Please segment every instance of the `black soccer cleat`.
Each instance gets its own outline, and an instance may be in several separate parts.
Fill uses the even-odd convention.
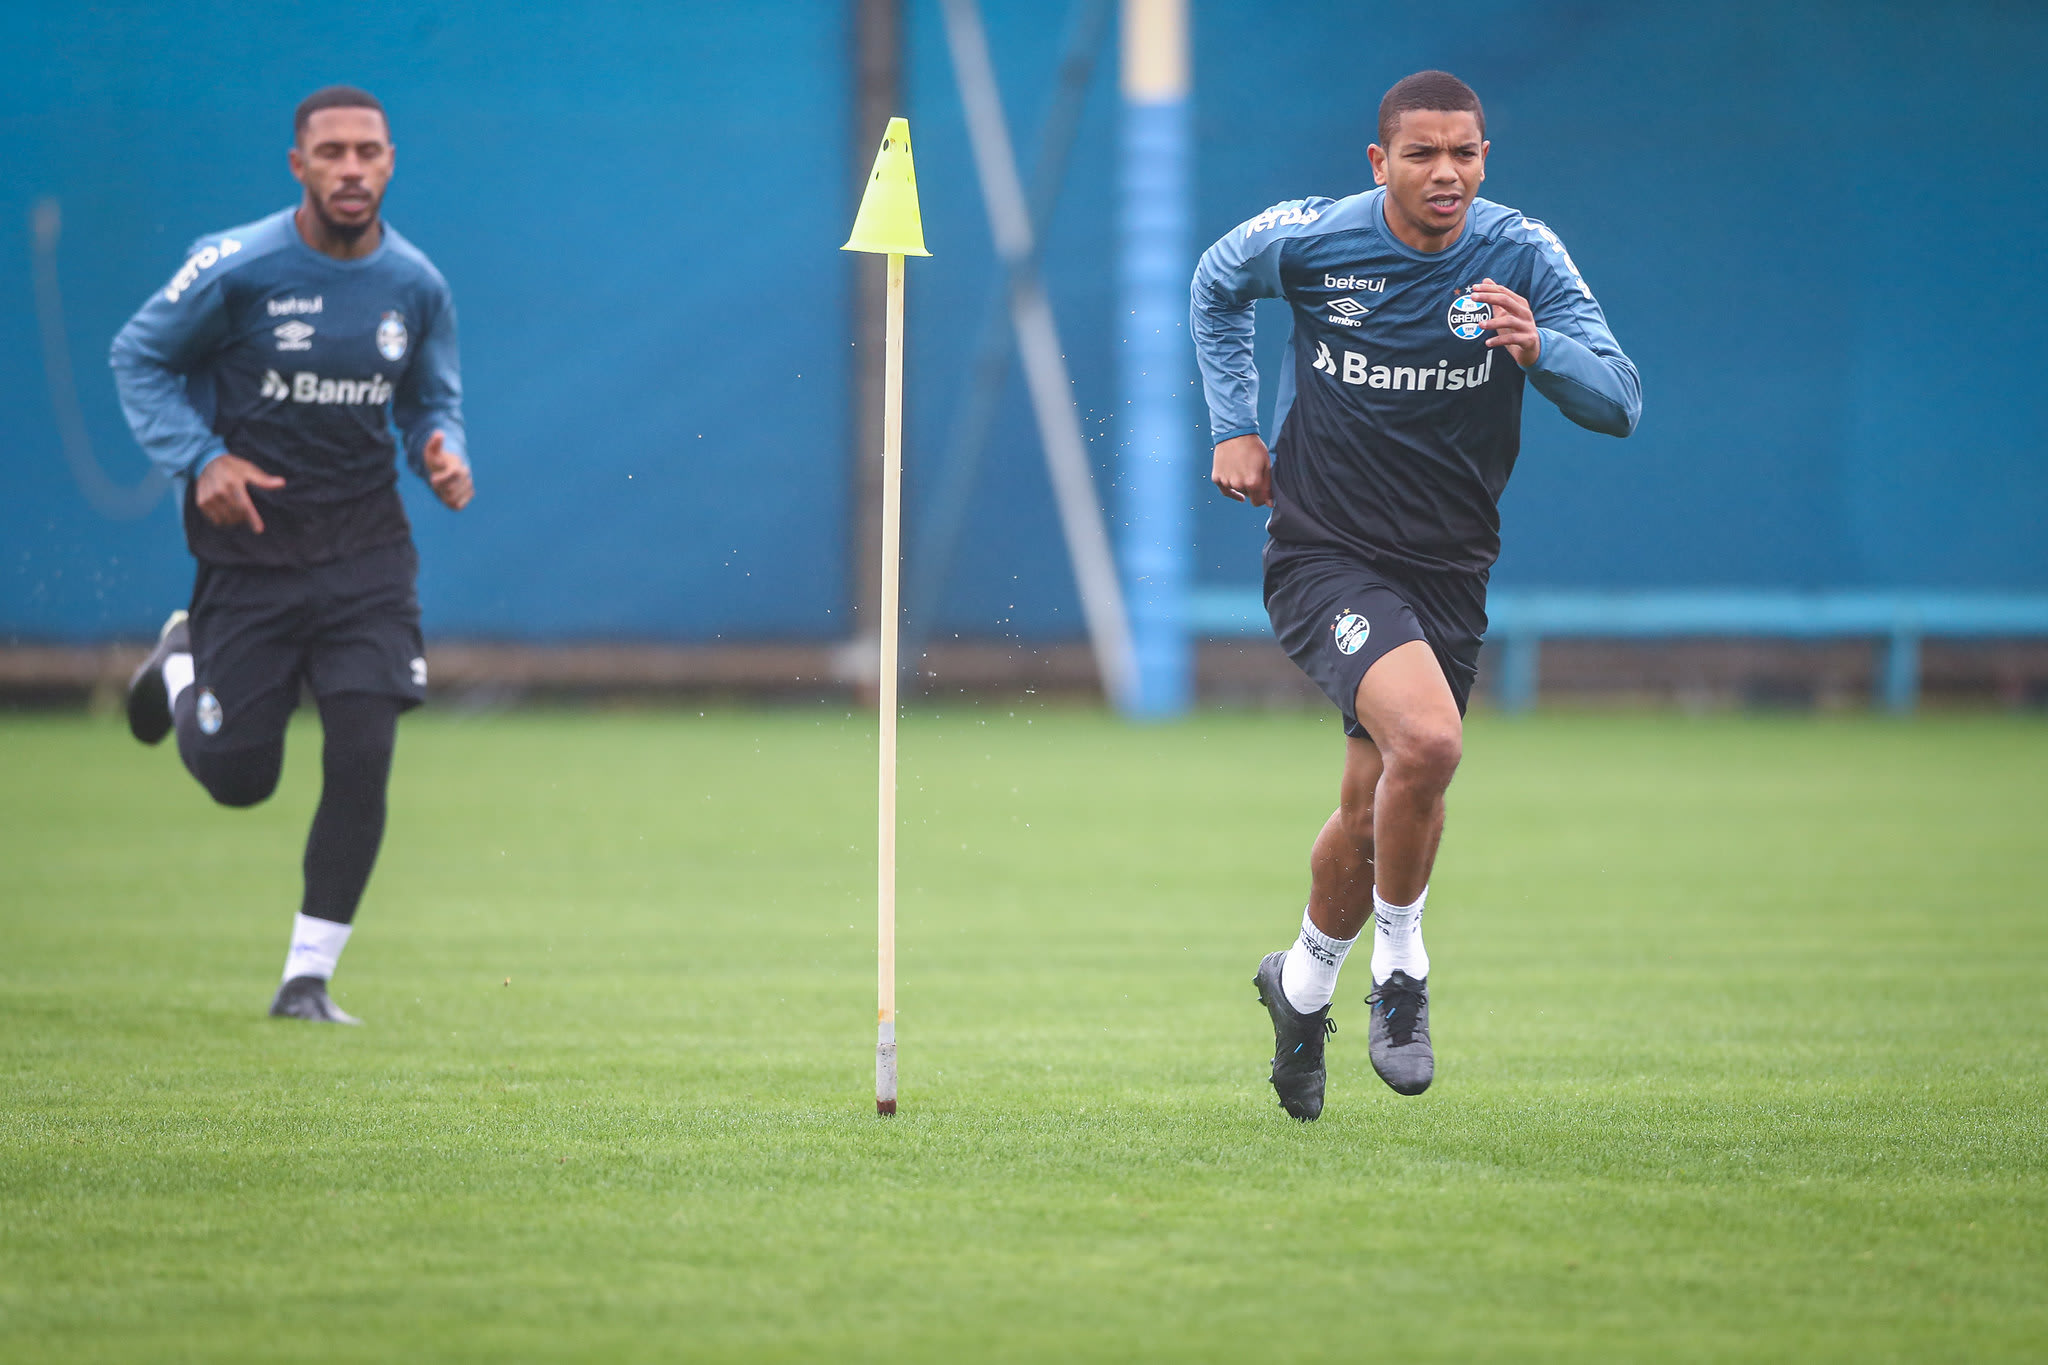
[[[1275,1048],[1270,1079],[1283,1110],[1303,1123],[1316,1119],[1322,1111],[1326,1084],[1324,1049],[1326,1035],[1336,1031],[1335,1023],[1328,1018],[1329,1006],[1307,1015],[1293,1009],[1282,988],[1282,965],[1287,955],[1284,949],[1264,957],[1253,980],[1261,1003],[1267,1006],[1275,1032]]]
[[[180,610],[172,613],[163,626],[156,647],[132,675],[127,694],[127,717],[133,737],[148,746],[162,741],[174,725],[166,683],[162,672],[165,661],[171,654],[191,651],[187,612]]]
[[[292,978],[281,985],[268,1012],[274,1017],[359,1026],[361,1021],[342,1010],[332,1001],[327,992],[327,980],[308,975]]]
[[[1398,968],[1366,998],[1372,1012],[1369,1030],[1369,1051],[1372,1064],[1379,1077],[1398,1093],[1408,1097],[1424,1092],[1433,1081],[1434,1062],[1428,1027],[1427,978],[1417,980]]]

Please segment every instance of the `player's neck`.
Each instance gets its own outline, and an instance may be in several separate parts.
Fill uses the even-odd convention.
[[[302,203],[294,215],[295,226],[302,240],[315,251],[340,260],[360,259],[373,253],[381,245],[382,229],[381,218],[373,221],[361,232],[351,236],[333,231],[310,205]]]
[[[1427,232],[1417,225],[1408,222],[1392,210],[1391,197],[1382,197],[1382,220],[1387,230],[1397,241],[1415,251],[1427,254],[1435,254],[1447,250],[1460,240],[1466,228],[1466,219],[1461,219],[1454,230],[1446,234],[1436,234]]]

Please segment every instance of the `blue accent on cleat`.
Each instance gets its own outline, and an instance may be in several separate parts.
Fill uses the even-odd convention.
[[[1270,1078],[1280,1104],[1289,1115],[1303,1122],[1314,1120],[1322,1112],[1326,1081],[1324,1046],[1326,1036],[1336,1032],[1336,1024],[1328,1018],[1328,1006],[1311,1014],[1302,1014],[1292,1007],[1281,988],[1281,969],[1287,952],[1279,951],[1264,957],[1253,980],[1261,1003],[1266,1005],[1275,1031],[1275,1047]]]
[[[1369,1051],[1376,1074],[1397,1093],[1410,1096],[1422,1093],[1433,1081],[1434,1061],[1428,1028],[1427,978],[1416,979],[1397,969],[1366,998],[1373,1010],[1369,1030]]]

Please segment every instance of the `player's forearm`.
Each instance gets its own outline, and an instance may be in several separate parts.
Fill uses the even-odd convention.
[[[126,335],[116,341],[110,361],[122,408],[136,440],[152,463],[168,477],[195,477],[211,460],[227,451],[225,445],[190,404],[182,377],[124,344]]]
[[[1640,378],[1632,362],[1618,351],[1610,355],[1597,352],[1574,338],[1550,328],[1540,328],[1542,347],[1536,366],[1527,372],[1529,382],[1575,423],[1590,430],[1619,437],[1631,435],[1641,414]]]
[[[1257,415],[1258,379],[1253,350],[1254,310],[1250,304],[1233,307],[1221,306],[1207,296],[1199,278],[1194,287],[1190,318],[1191,333],[1195,342],[1197,362],[1211,419],[1212,443],[1258,431]]]
[[[1276,238],[1253,250],[1248,223],[1217,241],[1201,257],[1190,285],[1190,328],[1211,420],[1212,442],[1218,443],[1236,436],[1257,433],[1258,376],[1254,359],[1255,300],[1280,295],[1278,268],[1281,242]]]

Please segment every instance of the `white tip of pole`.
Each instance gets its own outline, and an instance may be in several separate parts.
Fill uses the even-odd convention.
[[[885,1021],[878,1024],[878,1043],[876,1053],[876,1105],[878,1114],[888,1116],[896,1113],[897,1080],[895,1026],[893,1021]]]

